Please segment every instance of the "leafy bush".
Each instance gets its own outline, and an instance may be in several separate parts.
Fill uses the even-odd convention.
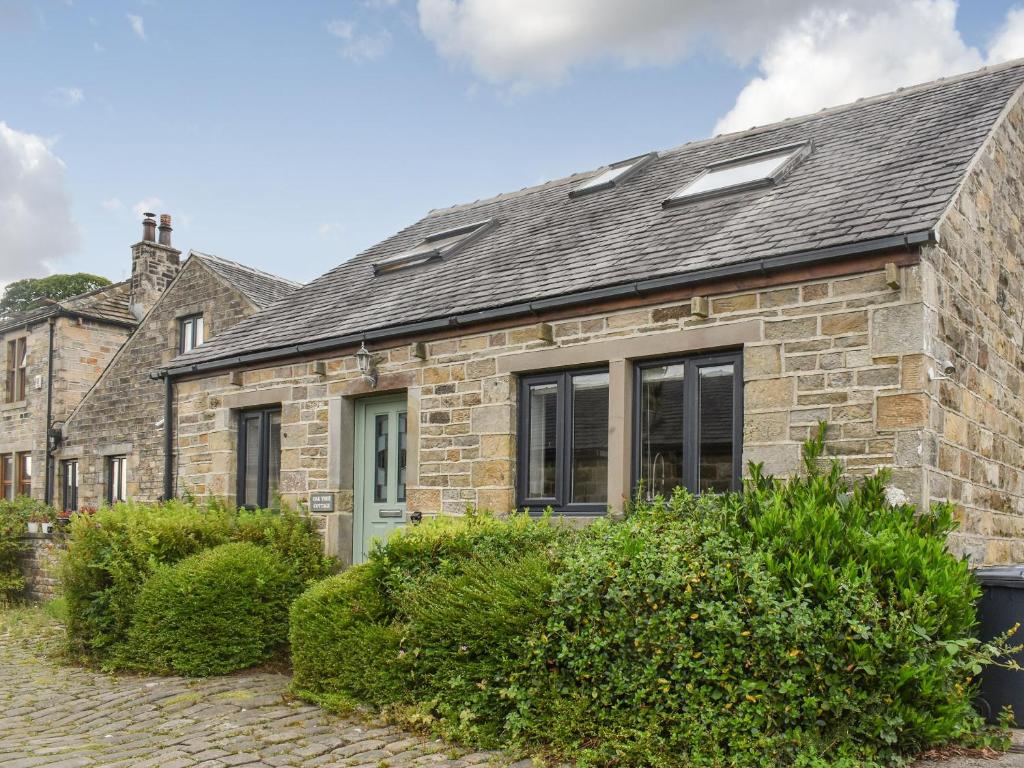
[[[202,676],[222,674],[267,661],[287,643],[287,618],[289,605],[301,588],[302,582],[276,551],[250,543],[231,543],[215,547],[184,559],[173,565],[159,565],[143,586],[136,601],[134,618],[118,665],[153,673],[175,673],[188,676]]]
[[[29,517],[37,511],[38,502],[18,497],[15,501],[0,500],[0,607],[12,604],[20,598],[25,586],[24,578],[21,570],[20,557],[27,547],[25,539]]]
[[[317,699],[397,706],[433,723],[438,731],[487,746],[497,743],[544,745],[585,765],[628,766],[851,766],[897,765],[926,748],[987,738],[970,704],[977,674],[1000,650],[974,640],[976,585],[965,562],[947,553],[946,540],[955,523],[946,505],[925,513],[886,503],[884,473],[847,487],[837,466],[819,468],[821,436],[807,445],[805,476],[783,481],[765,477],[755,465],[742,493],[695,497],[680,489],[670,498],[638,503],[625,521],[601,520],[577,535],[559,535],[557,527],[528,521],[448,520],[405,531],[377,549],[366,566],[310,589],[291,611],[291,634],[299,692]]]
[[[481,609],[473,617],[459,616],[467,624],[497,619],[502,610],[470,595],[491,568],[508,575],[511,560],[531,556],[540,557],[568,534],[546,520],[538,521],[519,514],[502,520],[479,512],[463,516],[432,518],[417,526],[404,528],[374,549],[367,563],[313,586],[292,605],[290,634],[295,688],[300,695],[334,709],[344,709],[359,702],[380,706],[415,703],[419,694],[446,678],[448,694],[462,685],[453,680],[459,673],[439,662],[444,652],[434,647],[436,638],[446,630],[431,618],[430,592],[449,594]],[[493,652],[498,653],[515,637],[496,626],[480,629],[495,641]],[[474,661],[486,650],[483,643],[474,641]],[[450,707],[438,697],[437,706],[447,718]],[[460,613],[453,605],[448,615]]]
[[[88,516],[75,515],[69,527],[69,544],[62,563],[62,582],[68,610],[68,637],[71,652],[80,657],[109,665],[115,657],[124,656],[119,647],[126,642],[135,613],[136,600],[145,581],[162,565],[170,565],[200,552],[226,543],[242,541],[273,548],[299,582],[307,583],[331,573],[331,561],[322,555],[322,543],[310,520],[291,512],[238,511],[214,504],[203,506],[174,501],[163,504],[123,503]]]
[[[820,443],[809,444],[807,476],[783,482],[763,477],[755,466],[744,495],[694,497],[680,490],[670,499],[638,504],[634,515],[623,523],[599,522],[566,553],[551,593],[552,614],[535,650],[533,685],[522,692],[512,727],[523,738],[549,741],[591,763],[642,766],[705,765],[891,765],[927,747],[971,738],[982,726],[970,703],[974,679],[991,652],[971,638],[977,587],[965,563],[947,553],[944,540],[954,524],[947,506],[916,516],[912,507],[885,504],[884,475],[864,480],[848,493],[835,466],[825,474],[815,470]]]

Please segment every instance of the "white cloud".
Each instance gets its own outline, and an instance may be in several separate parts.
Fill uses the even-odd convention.
[[[1024,56],[1024,7],[1010,9],[1003,25],[989,44],[988,57],[989,63],[993,64]]]
[[[537,85],[558,85],[573,67],[597,60],[612,60],[629,66],[662,65],[676,61],[699,46],[709,44],[741,62],[746,61],[795,20],[822,3],[817,0],[600,0],[418,0],[419,28],[443,56],[454,61],[465,61],[482,78],[524,90]],[[869,8],[883,5],[885,0],[845,0],[848,6]]]
[[[84,91],[80,88],[76,87],[60,87],[52,90],[49,95],[50,101],[61,106],[70,107],[75,107],[82,103],[85,99]]]
[[[51,144],[39,136],[14,130],[0,121],[0,283],[28,277],[44,275],[50,272],[52,263],[76,249],[79,243],[79,231],[71,215],[71,202],[65,187],[65,164],[52,152]]]
[[[342,19],[337,19],[329,22],[326,27],[329,34],[342,41],[341,54],[352,61],[360,62],[378,59],[387,53],[391,46],[392,38],[387,29],[381,28],[371,33],[360,32],[357,24],[353,21]]]
[[[100,204],[106,211],[113,212],[122,210],[124,206],[121,200],[115,197],[103,200]]]
[[[146,40],[146,36],[143,17],[135,14],[126,14],[127,18],[134,34],[141,40]]]
[[[879,11],[814,11],[771,43],[759,59],[760,74],[744,87],[731,110],[716,125],[715,132],[734,131],[839,104],[899,87],[975,69],[986,63],[980,51],[965,44],[955,26],[957,8],[954,0],[914,0]],[[928,41],[914,45],[913,40]]]
[[[149,212],[158,213],[160,208],[163,204],[162,200],[157,197],[148,197],[137,202],[131,207],[136,216],[141,217],[144,213]]]
[[[317,231],[320,237],[326,238],[340,233],[344,228],[341,223],[334,221],[321,223],[317,228]]]

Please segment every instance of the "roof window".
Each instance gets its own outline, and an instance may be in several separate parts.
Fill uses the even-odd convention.
[[[630,176],[656,157],[656,153],[649,153],[612,164],[604,171],[593,176],[578,186],[574,187],[569,193],[569,197],[573,198],[611,188],[621,183]]]
[[[430,234],[414,247],[374,263],[374,274],[380,274],[412,267],[443,258],[468,244],[496,224],[494,218],[475,222],[458,227]]]
[[[666,207],[681,203],[775,185],[810,153],[813,145],[809,142],[781,147],[739,157],[709,165],[702,174],[667,198],[662,204]]]

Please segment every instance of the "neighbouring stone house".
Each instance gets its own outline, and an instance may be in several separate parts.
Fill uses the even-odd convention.
[[[130,338],[120,347],[98,380],[62,425],[62,442],[55,455],[59,492],[56,499],[64,510],[76,510],[130,498],[143,501],[157,501],[165,492],[163,422],[175,406],[168,400],[164,382],[151,377],[151,373],[185,351],[197,348],[243,319],[291,294],[298,284],[222,258],[192,251],[157,297]],[[152,249],[156,244],[144,240],[138,247]]]
[[[126,281],[92,291],[64,301],[47,303],[38,308],[0,321],[0,355],[3,361],[4,385],[0,402],[0,499],[23,495],[48,501],[52,498],[48,478],[52,478],[52,465],[48,458],[48,440],[51,429],[73,410],[135,327],[138,321],[131,310],[133,295],[131,281]]]
[[[347,559],[362,560],[371,540],[421,514],[460,513],[468,504],[501,512],[523,507],[584,519],[620,508],[640,481],[650,493],[682,485],[698,491],[737,487],[749,460],[778,475],[799,471],[800,444],[820,420],[829,422],[828,450],[852,475],[890,468],[893,484],[916,503],[950,499],[963,525],[950,544],[977,563],[1024,560],[1024,231],[1024,63],[1016,62],[738,133],[719,136],[474,203],[440,209],[162,368],[174,391],[173,490],[257,505],[277,497],[324,515],[328,547]]]

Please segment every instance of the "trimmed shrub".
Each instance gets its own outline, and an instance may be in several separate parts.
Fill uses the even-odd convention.
[[[449,679],[448,692],[464,686],[453,680],[460,673],[439,663],[444,652],[434,647],[437,636],[444,633],[443,624],[430,620],[429,592],[448,594],[466,604],[476,601],[484,573],[497,569],[503,579],[511,561],[531,555],[545,560],[558,542],[570,534],[544,520],[534,520],[523,514],[501,519],[485,514],[472,512],[460,517],[437,517],[400,530],[373,550],[367,563],[313,586],[292,605],[290,634],[295,690],[299,695],[336,710],[363,703],[380,707],[421,702],[436,682],[423,682],[423,676]],[[496,619],[505,609],[479,602],[475,618],[459,617],[469,624]],[[497,641],[492,648],[496,654],[515,640],[515,631],[498,631],[496,626],[482,629]],[[437,706],[420,707],[432,716],[449,717],[449,706],[437,698]],[[474,660],[486,652],[481,641],[474,639]],[[452,604],[449,616],[462,610]],[[419,619],[411,624],[410,610]]]
[[[25,587],[25,583],[21,568],[20,558],[27,548],[25,537],[27,533],[27,523],[30,517],[39,515],[41,511],[48,509],[39,502],[24,497],[20,497],[12,501],[0,500],[0,606],[11,605],[19,600]]]
[[[377,573],[371,564],[363,564],[313,585],[293,603],[290,614],[290,639],[294,672],[293,687],[297,694],[335,711],[344,711],[359,703],[383,706],[402,700],[408,693],[408,672],[400,660],[400,630],[393,621],[393,611],[382,596]]]
[[[303,584],[276,551],[250,543],[232,543],[215,547],[184,559],[173,565],[159,565],[143,586],[138,596],[127,643],[122,646],[118,665],[157,674],[174,673],[187,676],[203,676],[223,674],[267,661],[287,643],[287,609]]]
[[[62,562],[62,582],[68,609],[68,639],[71,652],[78,657],[110,666],[113,658],[126,656],[119,648],[127,639],[134,616],[137,597],[145,581],[162,565],[170,565],[194,554],[230,542],[243,541],[274,549],[298,581],[307,583],[330,574],[333,562],[322,555],[322,543],[310,519],[291,512],[238,511],[215,504],[200,506],[179,501],[160,504],[123,503],[88,516],[76,514],[70,523],[68,548]]]

